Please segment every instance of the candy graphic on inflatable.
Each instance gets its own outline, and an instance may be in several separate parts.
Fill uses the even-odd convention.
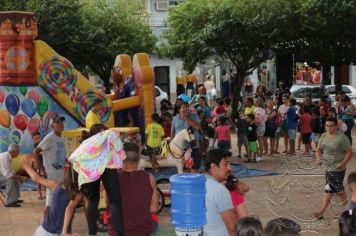
[[[20,101],[17,95],[15,94],[11,94],[7,96],[5,100],[5,104],[7,109],[12,116],[14,116],[18,113],[20,106]]]
[[[39,130],[40,124],[40,120],[37,118],[33,118],[29,121],[28,126],[28,130],[30,134],[34,133],[35,131]]]
[[[103,101],[102,104],[103,108],[99,113],[99,114],[101,118],[101,122],[103,123],[107,121],[111,113],[111,107],[108,106],[108,103],[106,98],[104,94],[100,92],[96,91],[91,90],[93,89],[88,89],[86,93],[79,94],[79,95],[80,96],[76,97],[75,102],[76,106],[74,108],[74,112],[77,116],[77,118],[83,122],[83,125],[85,123],[85,119],[88,112],[91,108],[91,105],[94,99],[97,98],[101,99]]]
[[[30,90],[27,95],[27,97],[32,99],[33,100],[37,103],[40,101],[40,97],[38,91],[36,90]]]
[[[30,118],[32,118],[36,113],[36,104],[33,100],[29,98],[25,98],[22,102],[21,104],[21,108],[24,113]]]
[[[12,142],[18,144],[20,142],[21,138],[21,134],[18,130],[14,130],[13,132],[12,130],[11,136]]]
[[[23,131],[27,128],[28,122],[28,118],[23,114],[17,114],[14,119],[14,123],[16,127],[17,128],[23,132],[25,132]]]
[[[69,94],[72,89],[75,85],[77,80],[77,76],[73,72],[74,68],[70,62],[64,59],[62,60],[55,56],[50,60],[44,61],[40,66],[41,72],[39,76],[39,83],[43,84],[49,92],[54,94],[63,93]]]
[[[0,112],[0,125],[1,125],[6,128],[9,128],[11,123],[11,119],[10,115],[8,111],[4,109],[1,109]]]

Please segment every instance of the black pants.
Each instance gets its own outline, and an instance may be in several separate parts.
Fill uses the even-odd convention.
[[[98,206],[100,198],[100,180],[102,181],[105,189],[107,193],[109,199],[111,214],[112,214],[113,222],[115,228],[118,236],[124,236],[123,218],[121,196],[119,182],[118,178],[117,169],[109,169],[107,168],[102,175],[97,181],[89,183],[83,185],[85,195],[88,200],[87,214],[88,220],[89,235],[97,235],[97,228]]]
[[[347,129],[344,134],[346,135],[349,140],[351,145],[352,145],[352,129],[354,124],[354,120],[352,119],[348,119],[350,120],[344,120],[345,124],[346,122],[347,128]]]

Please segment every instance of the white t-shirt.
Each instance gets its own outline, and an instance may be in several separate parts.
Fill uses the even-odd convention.
[[[204,227],[204,236],[229,236],[229,234],[225,224],[220,214],[226,211],[234,209],[231,197],[229,192],[227,188],[216,180],[215,178],[209,175],[205,175],[206,177],[206,191],[205,202],[207,211],[206,215],[207,223]]]
[[[48,179],[55,180],[59,182],[63,181],[64,175],[64,168],[66,161],[66,153],[63,139],[59,136],[52,132],[46,136],[41,142],[38,146],[43,150],[42,156],[43,158],[43,163]]]
[[[0,175],[6,178],[6,179],[10,179],[14,174],[14,172],[12,169],[12,158],[9,152],[2,152],[4,153],[0,153]]]

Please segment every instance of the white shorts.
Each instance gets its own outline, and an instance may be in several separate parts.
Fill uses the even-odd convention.
[[[34,234],[34,236],[59,236],[62,234],[53,234],[46,231],[42,226],[41,224],[40,226],[38,226]]]
[[[50,205],[51,207],[53,194],[50,188],[46,188],[46,208],[47,206],[49,207]]]
[[[215,97],[217,93],[216,89],[214,88],[215,89],[208,90],[207,93],[209,99],[211,99]]]

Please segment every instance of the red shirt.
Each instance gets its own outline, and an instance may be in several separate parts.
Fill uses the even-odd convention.
[[[301,134],[305,134],[312,133],[312,121],[313,119],[311,114],[309,113],[305,113],[299,116],[300,124],[300,130]]]
[[[217,106],[215,111],[217,115],[219,115],[225,113],[225,111],[226,111],[224,106],[223,105],[219,106],[221,105]]]

